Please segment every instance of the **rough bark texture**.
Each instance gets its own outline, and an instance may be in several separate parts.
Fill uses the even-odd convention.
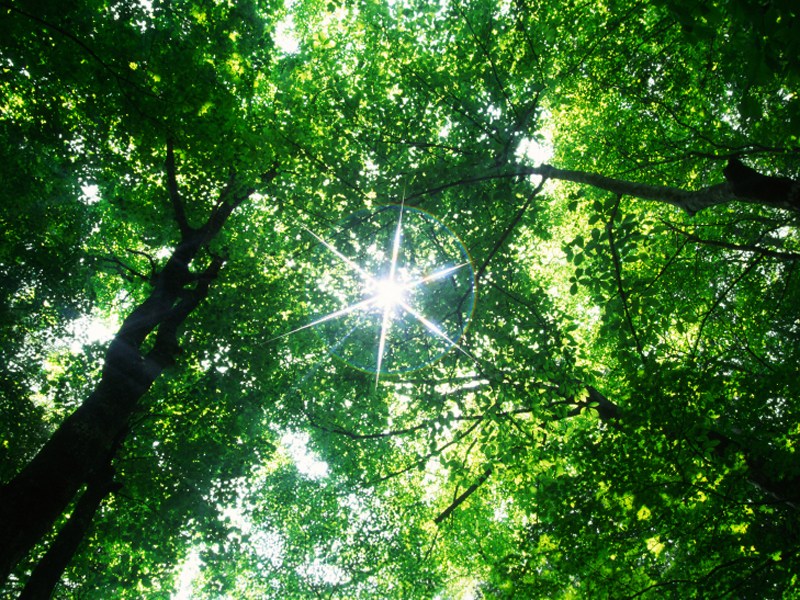
[[[107,351],[100,381],[92,393],[77,410],[67,418],[29,464],[13,479],[0,489],[0,584],[5,581],[12,569],[51,528],[82,486],[101,474],[113,457],[112,449],[123,437],[129,420],[140,400],[160,374],[174,363],[179,351],[177,331],[188,316],[207,296],[210,284],[217,276],[223,262],[220,257],[213,257],[201,273],[193,273],[189,268],[198,255],[219,232],[230,215],[254,190],[237,190],[233,178],[223,191],[213,212],[202,227],[194,228],[187,223],[175,182],[174,156],[169,143],[167,153],[168,188],[181,234],[181,239],[165,266],[154,278],[152,292],[125,320]],[[154,337],[151,349],[145,353],[141,349],[145,340]]]
[[[616,194],[669,204],[677,207],[692,215],[706,208],[734,201],[752,203],[800,212],[800,182],[786,178],[767,176],[759,173],[734,158],[730,160],[723,173],[726,179],[723,183],[692,191],[672,187],[647,184],[617,179],[590,172],[561,169],[546,164],[522,169],[520,174],[537,176],[588,185]]]
[[[114,472],[110,465],[90,481],[67,522],[61,529],[43,558],[38,562],[18,600],[37,600],[50,598],[63,573],[90,527],[94,515],[105,498],[121,486],[113,481]]]

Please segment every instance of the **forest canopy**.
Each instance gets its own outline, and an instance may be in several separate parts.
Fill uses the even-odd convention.
[[[508,598],[789,597],[800,572],[800,212],[800,22],[795,2],[718,1],[361,0],[350,2],[307,0],[0,0],[0,565],[1,593],[26,598]]]

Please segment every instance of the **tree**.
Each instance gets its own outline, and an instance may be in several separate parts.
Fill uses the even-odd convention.
[[[172,18],[183,18],[177,7],[162,7],[153,12],[142,6],[120,4],[100,11],[99,19],[87,6],[54,17],[46,8],[34,14],[12,4],[4,7],[10,22],[9,101],[22,107],[12,113],[11,130],[29,128],[19,142],[24,147],[47,142],[32,125],[39,93],[46,103],[63,98],[50,90],[53,78],[62,76],[60,70],[50,71],[52,63],[63,69],[74,67],[72,84],[85,95],[65,100],[74,115],[75,124],[63,124],[49,116],[41,118],[43,125],[57,130],[56,143],[66,147],[67,153],[79,151],[88,138],[96,141],[93,152],[109,162],[76,167],[76,177],[104,177],[113,173],[113,163],[137,156],[124,147],[126,138],[147,155],[149,136],[160,130],[166,137],[166,162],[164,183],[179,237],[174,251],[161,268],[149,253],[136,247],[128,252],[146,258],[152,271],[148,275],[124,264],[119,258],[106,259],[140,284],[153,286],[148,296],[129,314],[107,350],[100,380],[86,400],[61,424],[31,462],[4,486],[2,503],[3,527],[3,579],[63,513],[83,484],[89,484],[85,495],[95,495],[92,481],[108,468],[125,436],[141,398],[161,372],[173,364],[180,350],[177,338],[182,323],[205,298],[225,259],[211,247],[231,213],[256,190],[240,182],[254,179],[253,163],[238,172],[238,150],[224,149],[210,160],[222,160],[230,171],[202,226],[190,224],[204,202],[200,197],[187,208],[178,181],[184,179],[177,169],[172,137],[180,135],[187,144],[187,135],[208,112],[212,125],[205,128],[219,136],[215,143],[235,134],[240,145],[246,132],[228,109],[225,123],[216,123],[215,107],[230,103],[233,96],[227,91],[220,93],[214,86],[239,85],[238,102],[248,85],[252,94],[254,82],[251,77],[237,78],[245,69],[236,63],[226,73],[205,69],[206,79],[180,88],[159,85],[192,63],[204,64],[212,48],[219,59],[252,63],[263,50],[251,38],[264,32],[264,21],[257,17],[255,4],[215,13],[211,28],[196,27],[183,37]],[[58,54],[51,64],[50,44],[69,44],[78,56]],[[19,83],[26,78],[45,83],[26,101],[23,95],[31,90]],[[110,179],[105,193],[125,193],[125,174],[122,181]],[[233,24],[246,32],[247,41],[237,45]],[[276,175],[274,169],[260,175],[259,185],[265,185]],[[139,70],[139,59],[146,76],[138,80],[129,72]],[[202,156],[203,144],[195,140],[191,148]],[[156,234],[149,239],[157,244],[170,237]],[[20,228],[20,237],[30,246],[33,241]],[[144,19],[130,24],[120,22],[122,17]],[[202,12],[193,15],[201,24],[207,21]],[[214,35],[223,29],[227,36],[222,42]],[[208,183],[214,186],[214,173],[210,170]],[[155,223],[151,216],[139,226]],[[157,110],[162,101],[169,111]],[[124,244],[124,237],[118,237],[113,243]],[[60,240],[51,227],[48,234]],[[193,191],[203,195],[203,185]],[[116,53],[111,46],[120,43]]]
[[[69,521],[57,536],[46,531],[85,484],[72,514],[95,513],[92,528],[79,528],[64,556],[76,552],[56,593],[94,597],[157,595],[191,584],[197,597],[459,597],[635,597],[649,594],[775,596],[792,585],[797,559],[797,377],[798,137],[797,64],[779,40],[792,41],[792,8],[780,5],[752,20],[747,3],[691,7],[621,1],[563,4],[478,1],[440,4],[362,2],[347,7],[310,1],[290,6],[130,3],[29,11],[4,3],[8,44],[3,92],[10,115],[4,150],[28,197],[65,195],[72,217],[20,221],[15,242],[3,243],[3,269],[21,283],[5,287],[19,309],[3,315],[4,356],[10,366],[3,434],[22,480],[50,489],[54,479],[31,474],[44,457],[22,466],[58,421],[80,404],[44,445],[45,456],[116,380],[102,439],[74,436],[93,458],[56,472],[66,480],[61,500],[14,555],[43,538],[15,570],[8,590],[34,584],[73,527]],[[328,247],[362,261],[350,214],[370,214],[388,203],[426,211],[457,233],[471,256],[478,297],[460,346],[422,369],[376,377],[335,358],[336,342],[306,326],[336,308],[318,297],[345,262]],[[100,374],[85,354],[63,349],[69,319],[90,313],[121,317]],[[25,257],[25,243],[65,259],[60,265]],[[290,32],[298,45],[270,42],[272,31]],[[88,185],[97,185],[97,199],[79,196]],[[48,167],[21,159],[41,153]],[[27,353],[16,331],[35,341]],[[537,156],[551,141],[552,157]]]

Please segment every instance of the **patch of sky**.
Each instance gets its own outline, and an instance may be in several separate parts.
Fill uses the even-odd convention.
[[[193,583],[200,574],[203,566],[199,550],[193,548],[186,558],[181,564],[178,570],[178,574],[175,591],[171,596],[171,600],[191,600],[193,597]]]
[[[104,343],[110,341],[114,336],[119,328],[120,324],[114,319],[106,318],[90,315],[86,315],[76,319],[69,325],[70,343],[70,351],[75,354],[80,353],[85,345],[97,343]]]
[[[300,49],[300,45],[292,12],[294,0],[287,0],[284,4],[286,15],[276,26],[273,38],[276,47],[284,54],[289,55],[298,53]]]
[[[536,140],[532,138],[523,138],[520,142],[514,154],[519,158],[536,165],[544,164],[551,160],[553,156],[553,147],[546,135],[540,140]]]
[[[99,188],[96,184],[86,183],[81,186],[81,193],[82,191],[81,201],[88,205],[93,205],[100,201]]]
[[[329,473],[328,465],[317,457],[308,447],[310,436],[306,433],[286,431],[280,438],[281,447],[292,461],[299,472],[310,479],[316,480],[326,478]]]

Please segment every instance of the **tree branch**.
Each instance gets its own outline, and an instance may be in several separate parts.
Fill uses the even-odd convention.
[[[598,413],[600,420],[617,429],[620,428],[620,419],[622,415],[621,410],[618,405],[611,401],[591,385],[586,385],[585,388],[588,392],[588,398],[580,402],[576,402],[574,397],[567,398],[566,402],[576,407],[567,412],[566,417],[573,417],[579,415],[585,408],[594,408]],[[554,403],[550,406],[554,406],[558,403]]]
[[[121,441],[124,436],[119,436],[109,453],[108,462],[91,476],[84,491],[67,521],[61,528],[45,554],[38,562],[19,597],[19,600],[33,600],[43,598],[50,598],[64,571],[70,562],[90,528],[94,517],[105,498],[122,488],[121,484],[114,480],[115,472],[111,463]]]
[[[490,262],[519,223],[532,202],[542,189],[548,177],[542,177],[541,181],[535,189],[530,194],[527,200],[519,210],[501,235],[497,240],[488,255],[475,274],[474,279],[476,283],[481,280]]]
[[[723,171],[724,176],[732,188],[735,195],[744,200],[776,206],[790,210],[796,211],[800,210],[800,182],[784,177],[767,176],[742,163],[738,158],[732,157]]]
[[[460,18],[466,23],[473,39],[481,51],[484,57],[489,64],[494,78],[505,101],[517,120],[519,119],[519,115],[507,92],[506,88],[501,79],[495,61],[486,45],[475,30],[468,16],[458,3],[455,3],[455,9],[459,14]],[[488,13],[490,20],[491,18],[491,13]]]
[[[194,289],[187,291],[182,299],[170,310],[169,314],[162,319],[159,325],[154,346],[145,358],[148,363],[154,361],[160,371],[174,363],[176,355],[180,352],[177,336],[179,328],[191,312],[207,297],[211,283],[218,275],[224,261],[221,257],[215,256],[210,264],[198,277],[198,281]]]
[[[115,266],[116,268],[116,272],[124,279],[130,282],[134,282],[134,278],[147,282],[150,278],[124,263],[122,260],[117,257],[98,256],[97,259]]]
[[[469,435],[483,422],[483,415],[478,419],[476,419],[474,423],[463,432],[457,435],[455,438],[430,452],[418,460],[408,465],[404,468],[398,471],[392,472],[369,482],[370,486],[387,480],[400,475],[423,465],[432,457],[438,455],[447,448],[455,444]]]
[[[0,2],[0,5],[8,10],[39,24],[45,28],[53,31],[70,40],[83,50],[86,54],[99,64],[114,77],[123,92],[122,83],[125,83],[133,87],[137,90],[154,98],[159,98],[151,90],[123,76],[109,64],[102,59],[95,51],[79,38],[71,32],[32,13],[23,10],[7,2]]]
[[[653,185],[612,178],[596,173],[555,168],[549,165],[544,164],[537,167],[528,167],[520,169],[520,174],[540,175],[564,181],[569,181],[580,184],[584,184],[619,195],[631,196],[637,198],[670,204],[683,210],[691,216],[706,208],[730,202],[739,199],[734,195],[730,186],[726,183],[719,184],[694,191],[689,191],[678,188],[658,185]]]
[[[606,225],[615,278],[619,295],[622,301],[625,316],[638,353],[641,358],[643,364],[647,362],[647,358],[644,353],[642,345],[633,322],[628,301],[628,295],[624,288],[622,278],[622,270],[620,257],[614,241],[613,226],[613,222],[618,212],[622,196],[619,195],[610,216],[609,220]]]
[[[701,238],[694,234],[681,229],[665,220],[660,221],[673,231],[685,237],[686,239],[700,244],[728,249],[740,252],[747,252],[760,254],[764,256],[781,260],[792,261],[800,260],[800,253],[790,252],[784,252],[751,245],[742,245],[716,240],[710,240]]]
[[[666,262],[655,277],[646,285],[642,291],[642,295],[644,295],[664,276],[671,265],[677,260],[684,248],[688,244],[688,240],[684,239],[675,252]]]
[[[126,248],[126,252],[144,257],[148,262],[150,266],[150,274],[149,278],[152,279],[155,275],[157,271],[157,265],[155,259],[151,256],[145,252],[130,248]]]
[[[182,239],[186,239],[191,234],[192,229],[189,225],[186,216],[182,200],[180,196],[177,181],[175,160],[173,142],[171,138],[167,139],[167,152],[165,164],[167,179],[167,188],[173,209],[175,218],[181,233]]]
[[[315,428],[328,433],[338,434],[354,440],[362,440],[377,439],[410,434],[430,426],[430,421],[425,421],[412,427],[401,429],[384,431],[375,433],[356,433],[337,426],[327,427],[314,420],[309,412],[304,411],[310,425]]]
[[[687,212],[690,216],[706,208],[734,201],[739,201],[773,207],[800,213],[800,183],[787,178],[765,176],[741,164],[729,162],[724,172],[726,182],[693,191],[658,185],[653,185],[616,179],[595,173],[555,168],[545,164],[535,167],[524,167],[519,170],[520,174],[539,175],[565,181],[588,185],[617,194],[670,204]]]
[[[490,465],[481,476],[460,495],[443,511],[434,519],[434,523],[441,524],[446,519],[465,501],[488,479],[492,472],[492,468]]]
[[[751,272],[764,257],[762,256],[757,256],[714,300],[708,310],[703,317],[699,325],[697,335],[691,352],[692,356],[696,356],[700,341],[702,337],[704,327],[711,315],[732,289],[747,275]]]

